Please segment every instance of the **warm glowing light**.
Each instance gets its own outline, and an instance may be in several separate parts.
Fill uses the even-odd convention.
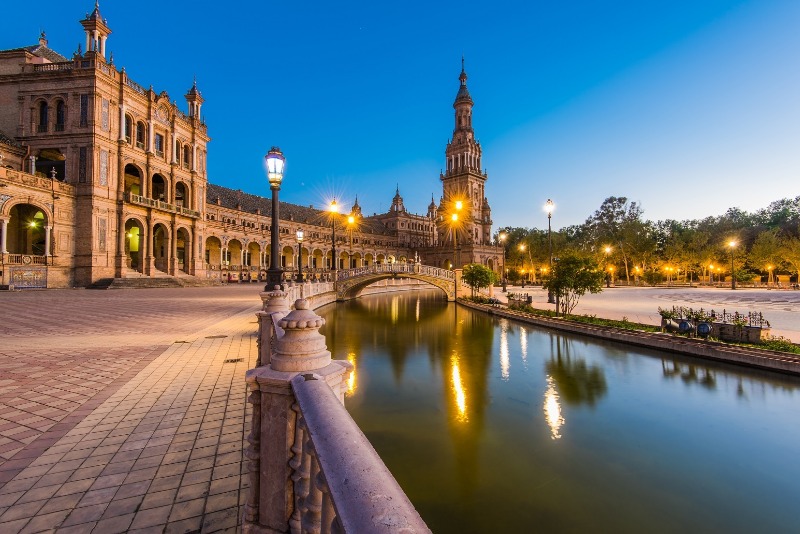
[[[508,381],[509,377],[510,363],[508,340],[508,331],[509,325],[507,320],[503,319],[500,322],[500,358],[501,376],[503,381]]]
[[[452,220],[455,224],[458,220],[458,215],[457,213],[453,213],[451,217]]]
[[[520,338],[521,356],[524,363],[527,363],[528,341],[527,338],[527,332],[524,328],[520,328]]]
[[[349,396],[353,395],[357,388],[356,367],[356,362],[355,353],[349,353],[347,357],[348,362],[354,366],[347,381],[347,388],[346,395]]]
[[[554,210],[555,205],[551,199],[548,199],[544,207],[544,211],[550,216]]]
[[[561,438],[560,429],[563,425],[565,421],[561,414],[561,409],[559,401],[559,397],[555,387],[554,379],[548,375],[546,379],[548,387],[545,393],[544,406],[543,404],[545,419],[551,431],[551,438],[554,440]]]
[[[519,249],[520,251],[524,251],[525,249],[525,244],[521,243],[520,245],[519,243]]]
[[[338,205],[336,202],[335,197],[329,205],[329,211],[333,213],[338,213],[339,206]]]
[[[416,305],[415,314],[416,322],[419,322],[420,318],[420,301],[419,297],[416,301]]]
[[[737,242],[733,240],[732,240],[728,242],[728,246],[731,248],[735,248],[737,246]]]
[[[31,228],[35,228],[36,227],[36,223],[35,221],[31,221],[29,224],[29,225]]]
[[[605,253],[608,254],[611,252],[611,247],[609,246],[605,246],[604,249]]]
[[[126,234],[128,238],[132,238],[133,234],[129,232]]]
[[[463,206],[463,202],[461,200],[457,200],[455,203],[455,206],[456,210],[461,210]]]
[[[396,295],[391,299],[390,306],[390,310],[391,320],[392,324],[396,324],[399,319],[399,299]]]
[[[507,236],[505,233],[500,233],[498,237],[498,239],[502,242],[504,242]]]
[[[349,217],[348,215],[348,224],[351,225],[355,222],[355,220],[354,216],[350,215]]]
[[[772,265],[768,265],[767,268],[768,271],[771,271],[774,267]]]
[[[457,356],[453,355],[451,358],[452,372],[452,381],[456,405],[458,412],[457,420],[464,423],[468,422],[468,418],[466,408],[466,394],[462,382],[459,365],[459,361]]]

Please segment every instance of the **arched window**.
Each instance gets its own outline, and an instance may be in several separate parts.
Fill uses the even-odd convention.
[[[191,156],[190,149],[189,145],[187,145],[183,147],[183,167],[185,168],[189,168]]]
[[[127,115],[125,116],[124,133],[125,139],[128,144],[130,144],[132,139],[133,123],[131,116]]]
[[[186,186],[180,182],[176,184],[175,195],[175,205],[182,207],[190,207]]]
[[[139,121],[141,122],[137,122],[136,129],[136,146],[141,149],[144,149],[145,145],[146,128],[143,122]]]
[[[55,131],[64,131],[65,127],[66,115],[65,105],[62,100],[58,100],[56,106],[56,116]]]
[[[43,101],[39,104],[39,118],[37,132],[47,132],[48,128],[48,121],[49,107],[47,102]]]

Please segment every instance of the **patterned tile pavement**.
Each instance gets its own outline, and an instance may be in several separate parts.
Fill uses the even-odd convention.
[[[256,285],[219,288],[101,291],[50,291],[0,294],[0,337],[0,459],[0,532],[236,532],[247,478],[241,477],[244,430],[247,420],[244,374],[256,359],[255,314],[260,302]],[[58,321],[42,321],[42,317],[57,317]]]

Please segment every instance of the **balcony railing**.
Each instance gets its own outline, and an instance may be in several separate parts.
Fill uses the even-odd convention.
[[[179,214],[194,218],[199,218],[201,214],[197,211],[167,203],[160,200],[152,199],[129,192],[125,192],[125,200],[130,203]]]
[[[43,255],[21,254],[12,253],[6,255],[4,263],[12,265],[47,265],[47,257]]]

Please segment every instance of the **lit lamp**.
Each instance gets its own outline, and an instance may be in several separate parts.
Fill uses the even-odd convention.
[[[552,200],[548,199],[544,207],[547,214],[548,220],[548,233],[549,255],[549,269],[552,270],[552,249],[551,226],[551,221],[552,213],[554,209],[554,204]],[[553,294],[552,289],[548,289],[548,303],[555,303]]]
[[[498,236],[499,241],[500,241],[503,248],[503,258],[502,256],[503,261],[501,270],[502,274],[502,292],[506,292],[507,288],[506,276],[505,269],[505,260],[506,254],[505,241],[507,237],[507,233],[501,232]]]
[[[772,284],[773,276],[772,271],[774,267],[772,265],[768,265],[767,267],[768,273],[768,285],[770,285]]]
[[[302,244],[304,237],[304,233],[302,229],[297,229],[296,234],[298,245],[298,264],[297,283],[303,283],[302,268]]]
[[[265,291],[272,291],[274,287],[282,284],[282,279],[283,271],[279,263],[280,244],[279,239],[279,203],[278,198],[280,187],[283,177],[285,162],[285,158],[278,147],[272,147],[265,157],[267,171],[267,175],[272,194],[271,233],[271,260],[269,269],[267,271],[267,282],[265,287]]]
[[[712,284],[713,282],[713,276],[714,266],[713,264],[709,264],[709,284]]]
[[[335,224],[335,218],[339,208],[334,197],[329,206],[329,210],[331,213],[332,237],[332,263],[331,265],[334,272],[337,270],[336,257],[336,247]]]
[[[731,257],[731,289],[734,290],[736,289],[736,284],[734,264],[734,257],[735,249],[737,245],[737,241],[732,240],[727,244],[730,249]]]

